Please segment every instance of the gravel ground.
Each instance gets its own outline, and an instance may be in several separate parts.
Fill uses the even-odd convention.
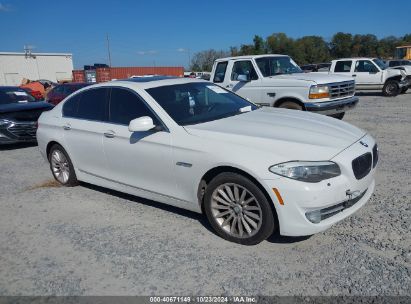
[[[354,215],[325,232],[306,238],[289,238],[274,236],[257,246],[247,247],[227,242],[215,235],[200,215],[157,203],[86,185],[70,188],[59,187],[53,182],[48,166],[34,146],[13,146],[0,150],[0,295],[248,295],[411,295],[411,249],[410,235],[411,211],[410,207],[411,185],[410,151],[411,145],[411,93],[393,98],[387,98],[370,94],[361,96],[359,106],[346,116],[345,120],[370,132],[378,140],[381,153],[375,193],[367,205]]]

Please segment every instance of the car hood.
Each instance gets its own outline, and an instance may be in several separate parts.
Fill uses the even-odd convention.
[[[213,141],[218,141],[218,145],[226,143],[266,152],[273,154],[281,161],[298,160],[328,160],[364,136],[366,132],[345,122],[322,115],[292,110],[268,108],[262,108],[257,110],[223,119],[195,125],[184,126],[189,134]]]
[[[264,78],[265,81],[268,81],[276,79],[295,80],[306,81],[311,82],[314,84],[325,84],[339,82],[350,81],[354,80],[352,77],[344,76],[345,75],[328,74],[328,72],[311,72],[309,73],[302,73],[286,74],[267,77]]]
[[[24,102],[18,103],[0,104],[0,113],[7,113],[32,110],[42,109],[47,110],[53,108],[53,106],[45,102],[41,102],[40,101],[36,102]]]
[[[399,70],[403,70],[406,74],[408,76],[410,76],[411,74],[411,66],[400,66],[396,67],[390,67],[389,69]]]

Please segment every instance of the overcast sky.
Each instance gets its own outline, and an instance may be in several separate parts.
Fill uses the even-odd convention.
[[[313,1],[295,0],[280,1],[206,0],[200,1],[177,0],[101,1],[72,0],[68,1],[44,1],[0,0],[0,51],[23,51],[23,45],[32,45],[35,52],[65,52],[72,53],[75,67],[79,68],[85,64],[104,63],[108,62],[106,33],[110,39],[113,66],[187,66],[189,58],[194,52],[209,48],[224,49],[244,43],[250,43],[255,33],[265,38],[273,32],[283,32],[292,37],[296,38],[306,35],[319,35],[327,39],[339,31],[364,34],[369,33],[382,37],[391,35],[400,36],[411,32],[411,0],[398,0],[393,2],[376,0]]]

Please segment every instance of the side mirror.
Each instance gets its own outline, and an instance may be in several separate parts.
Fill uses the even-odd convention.
[[[249,81],[248,76],[244,74],[241,74],[237,76],[237,81],[243,82],[247,82]]]
[[[155,126],[153,122],[152,118],[151,118],[147,116],[142,116],[144,117],[141,117],[131,120],[129,124],[129,131],[132,132],[142,132],[150,130],[154,128]]]

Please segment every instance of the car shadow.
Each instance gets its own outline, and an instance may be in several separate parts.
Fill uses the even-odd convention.
[[[282,236],[278,233],[280,232],[275,232],[266,240],[267,242],[279,244],[290,244],[302,242],[307,240],[313,235],[306,236],[292,237],[286,236]]]
[[[210,233],[216,234],[204,214],[200,214],[192,211],[169,205],[155,201],[150,200],[129,194],[90,184],[81,182],[81,186],[96,191],[114,196],[134,202],[169,212],[183,216],[192,219],[196,220],[206,228]],[[276,244],[289,244],[301,242],[307,240],[312,236],[292,237],[281,236],[278,232],[276,232],[265,241]]]
[[[37,143],[14,143],[12,144],[1,144],[0,147],[0,151],[13,150],[25,148],[33,147],[37,146]]]
[[[374,91],[376,92],[356,92],[356,94],[355,95],[359,97],[364,96],[364,97],[368,96],[373,97],[373,96],[382,97],[386,97],[381,93],[383,92]]]
[[[150,200],[140,197],[129,194],[106,188],[86,183],[81,182],[81,186],[83,186],[89,189],[114,196],[134,202],[146,205],[155,208],[176,214],[196,220],[202,224],[207,230],[215,234],[215,233],[211,226],[208,222],[207,218],[201,214],[192,211],[177,207],[169,205],[155,201]]]

